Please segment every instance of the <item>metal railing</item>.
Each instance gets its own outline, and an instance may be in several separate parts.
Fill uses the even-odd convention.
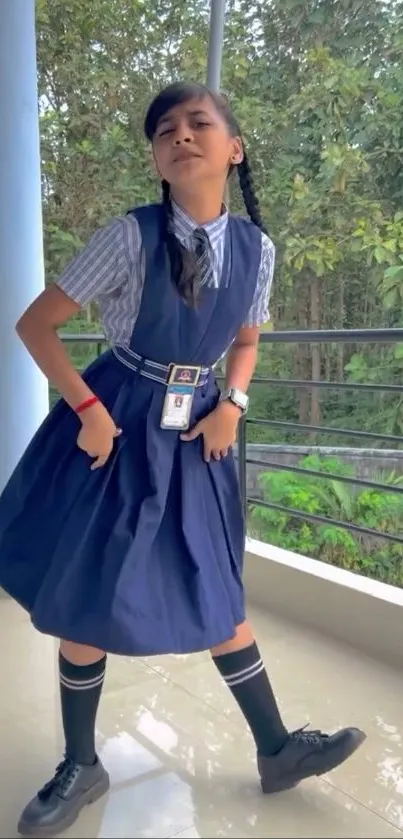
[[[351,522],[296,509],[248,495],[247,480],[248,465],[260,467],[266,470],[280,470],[321,480],[329,480],[395,494],[403,494],[403,486],[364,479],[359,477],[331,473],[247,456],[248,427],[255,426],[284,429],[295,432],[318,432],[359,439],[371,439],[377,442],[390,442],[394,447],[403,446],[403,437],[397,435],[287,421],[256,418],[248,415],[240,422],[238,434],[238,469],[241,493],[246,514],[250,505],[262,507],[315,524],[326,524],[368,537],[403,545],[403,536],[399,533],[391,534]],[[403,328],[386,329],[281,331],[261,333],[260,343],[306,344],[365,343],[375,344],[403,342]],[[272,387],[315,389],[319,388],[347,391],[403,394],[403,384],[360,383],[335,381],[287,379],[257,376],[252,379],[252,384],[262,384]],[[65,334],[60,337],[67,343],[95,345],[98,357],[106,344],[104,336],[99,334]]]
[[[272,461],[247,457],[247,429],[251,426],[275,427],[300,432],[319,432],[359,439],[372,439],[378,442],[390,442],[394,447],[403,446],[403,437],[389,434],[317,425],[313,426],[305,423],[254,418],[248,416],[240,423],[238,442],[238,461],[239,477],[245,512],[251,504],[282,513],[294,518],[317,524],[331,525],[351,532],[385,541],[403,544],[403,537],[398,534],[391,534],[348,521],[299,510],[247,495],[247,466],[252,465],[261,467],[268,471],[279,470],[312,477],[322,480],[330,480],[396,494],[403,494],[403,487],[395,484],[388,484],[362,478],[325,472],[288,464],[280,464]],[[288,331],[264,333],[259,337],[262,343],[283,343],[287,344],[318,343],[324,344],[345,343],[353,344],[362,343],[388,343],[403,342],[403,329],[383,329],[300,331]],[[290,388],[323,388],[344,391],[348,390],[403,394],[403,384],[357,383],[353,382],[300,380],[262,377],[256,377],[251,382]]]

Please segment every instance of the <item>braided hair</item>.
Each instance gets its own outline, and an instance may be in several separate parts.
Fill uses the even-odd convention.
[[[189,305],[193,306],[197,303],[198,269],[194,254],[186,249],[175,235],[173,218],[172,205],[170,195],[170,186],[168,182],[164,180],[162,182],[162,201],[165,211],[165,238],[171,269],[171,274],[179,294]]]
[[[259,201],[255,191],[254,182],[252,173],[248,157],[244,147],[243,152],[243,160],[237,167],[239,182],[245,207],[250,219],[261,231],[267,235],[267,230],[261,216]]]
[[[147,139],[152,142],[159,122],[164,115],[175,106],[190,100],[208,95],[212,100],[218,112],[226,122],[231,136],[241,136],[241,130],[225,98],[202,85],[190,83],[176,83],[167,87],[154,99],[149,108],[145,120],[144,129]],[[165,211],[164,226],[166,245],[170,261],[172,278],[181,297],[191,306],[195,306],[197,301],[198,275],[198,268],[195,256],[184,247],[176,237],[174,230],[170,185],[167,181],[162,180],[162,203]],[[259,201],[256,194],[250,165],[243,143],[243,159],[241,163],[229,168],[229,177],[237,169],[240,187],[246,211],[252,223],[259,227],[263,233],[267,233],[260,211]]]

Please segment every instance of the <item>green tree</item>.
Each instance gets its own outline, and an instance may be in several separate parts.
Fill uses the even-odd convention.
[[[275,328],[361,327],[402,324],[402,309],[403,71],[400,59],[403,46],[403,4],[397,0],[391,2],[352,0],[240,0],[229,2],[224,53],[223,85],[244,128],[264,216],[277,247],[277,268],[271,308]],[[203,0],[180,0],[167,6],[160,0],[88,0],[38,0],[38,54],[43,170],[46,269],[49,282],[100,223],[131,206],[154,199],[159,189],[141,129],[148,101],[162,84],[181,77],[205,78],[209,4]],[[261,371],[278,370],[284,377],[356,379],[358,364],[373,375],[376,368],[393,381],[401,375],[401,360],[395,349],[373,348],[358,353],[355,347],[278,347],[262,348]],[[285,394],[255,388],[254,407],[262,417],[274,408],[287,419],[293,414],[305,422],[364,426],[372,422],[367,400],[330,395],[320,400],[316,389]],[[400,406],[390,397],[382,402],[379,430],[403,427]],[[231,208],[242,208],[238,191],[231,192]],[[94,311],[81,328],[95,328]]]

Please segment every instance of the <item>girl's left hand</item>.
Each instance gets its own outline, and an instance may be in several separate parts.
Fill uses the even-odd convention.
[[[195,439],[202,434],[204,443],[204,461],[209,462],[212,455],[215,460],[219,460],[228,454],[228,449],[235,443],[237,426],[241,415],[240,409],[229,401],[219,403],[215,409],[203,419],[196,424],[193,429],[180,435],[183,441],[190,441]]]

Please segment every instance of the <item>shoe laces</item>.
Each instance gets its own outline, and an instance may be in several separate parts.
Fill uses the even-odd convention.
[[[38,793],[38,798],[42,801],[47,801],[54,790],[62,796],[67,792],[71,784],[78,772],[79,768],[76,763],[69,758],[66,757],[57,767],[53,778],[45,784],[43,788]]]
[[[320,748],[324,746],[325,741],[329,739],[329,735],[328,735],[320,730],[306,730],[309,724],[308,724],[303,727],[290,734],[290,738],[295,741],[309,745],[320,747]]]

